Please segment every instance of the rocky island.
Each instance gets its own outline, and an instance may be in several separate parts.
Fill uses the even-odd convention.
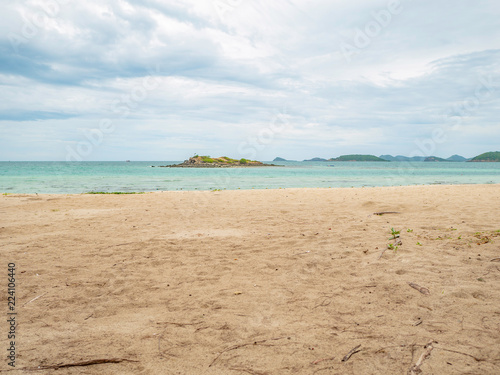
[[[305,162],[326,162],[327,160],[327,159],[316,157],[314,157],[314,158],[306,160],[302,160]]]
[[[351,161],[371,161],[384,162],[388,161],[373,155],[367,155],[353,154],[351,155],[343,155],[336,158],[332,158],[327,161],[331,161],[338,162]]]
[[[273,164],[265,164],[259,161],[250,160],[242,158],[243,159],[232,159],[226,156],[215,158],[208,156],[201,156],[195,155],[182,163],[173,165],[158,166],[160,167],[183,168],[218,168],[241,167],[254,167],[273,166],[277,166]]]
[[[443,158],[442,158],[434,156],[429,156],[424,159],[424,162],[448,162],[451,161]]]
[[[488,152],[477,156],[470,160],[472,162],[500,162],[500,151],[495,151],[497,152]]]

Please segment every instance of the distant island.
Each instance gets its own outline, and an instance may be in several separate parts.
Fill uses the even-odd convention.
[[[470,160],[462,156],[458,155],[455,154],[450,157],[446,159],[447,161],[462,162],[463,162]]]
[[[500,162],[500,151],[494,152],[487,152],[470,159],[464,157],[459,155],[453,155],[446,159],[434,156],[415,156],[411,157],[401,156],[382,155],[379,157],[372,155],[356,154],[344,155],[334,158],[329,159],[317,157],[310,159],[302,160],[305,162],[375,162],[398,161],[440,162]],[[182,163],[173,165],[165,165],[157,167],[188,168],[217,168],[240,167],[257,167],[274,166],[278,167],[281,165],[270,164],[266,164],[259,161],[246,159],[233,159],[225,156],[214,158],[207,156],[203,156],[195,155]],[[283,162],[292,161],[277,156],[273,161],[276,162]]]
[[[387,160],[385,160],[376,156],[372,155],[367,155],[354,154],[350,155],[343,155],[336,158],[332,158],[327,161],[331,161],[338,162],[353,161],[368,161],[383,162],[387,162]]]
[[[424,161],[426,157],[422,156],[418,156],[410,157],[399,155],[395,156],[389,155],[381,155],[380,158],[381,158],[388,161]]]
[[[233,159],[225,156],[216,158],[213,158],[209,156],[201,156],[195,155],[182,163],[173,165],[157,166],[160,167],[183,168],[217,168],[240,167],[253,167],[272,166],[276,166],[273,164],[265,164],[259,161],[244,159]]]
[[[475,157],[470,160],[472,162],[500,162],[500,151],[495,151],[497,152],[487,152],[482,154]]]
[[[438,162],[464,162],[468,160],[464,157],[459,155],[454,155],[446,159],[433,156],[424,157],[426,156],[420,156],[408,157],[400,155],[395,156],[387,155],[381,155],[380,158],[389,161],[408,161],[415,162],[413,161]]]
[[[316,157],[311,159],[305,160],[302,161],[306,162],[326,162],[327,160],[327,159]]]
[[[273,161],[274,162],[284,162],[295,161],[293,160],[288,160],[280,157],[276,157]]]
[[[320,162],[343,161],[397,161],[420,162],[458,162],[473,161],[472,160],[459,155],[453,155],[446,159],[434,156],[416,156],[410,157],[399,155],[395,156],[389,155],[382,155],[379,157],[372,155],[353,154],[349,155],[343,155],[336,158],[330,158],[328,159],[317,157],[311,159],[303,160],[305,162]],[[487,153],[480,155],[483,159],[474,161],[494,161],[494,156],[490,155],[496,153]],[[277,158],[273,161],[288,161],[281,158]]]
[[[431,156],[424,159],[424,162],[450,162],[450,160],[433,156]]]

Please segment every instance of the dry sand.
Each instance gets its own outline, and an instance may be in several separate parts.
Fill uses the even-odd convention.
[[[169,192],[135,195],[9,195],[0,197],[2,278],[2,311],[7,311],[7,263],[17,263],[17,367],[12,373],[27,373],[26,368],[116,358],[134,361],[39,370],[35,373],[86,374],[406,374],[426,350],[423,345],[435,340],[420,368],[423,374],[500,374],[500,192],[500,185],[432,186],[350,189],[302,189],[207,192]],[[403,244],[396,251],[388,250],[378,259],[389,242],[391,226],[400,231]],[[6,358],[6,315],[1,324],[2,371],[9,370]],[[409,281],[429,289],[428,296],[409,286]],[[342,363],[343,356],[360,344],[359,351]],[[397,211],[401,214],[372,215],[380,211]]]

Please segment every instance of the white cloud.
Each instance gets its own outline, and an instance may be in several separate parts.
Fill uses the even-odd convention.
[[[109,118],[120,126],[91,158],[118,159],[149,157],[166,152],[166,158],[183,159],[194,152],[234,154],[241,142],[266,128],[286,106],[289,127],[259,150],[259,157],[272,158],[274,153],[299,159],[315,156],[333,157],[340,151],[362,153],[407,153],[413,150],[415,140],[430,137],[433,128],[449,129],[452,123],[451,112],[462,111],[462,126],[449,134],[454,144],[441,144],[436,150],[437,156],[448,156],[449,151],[468,153],[491,145],[491,140],[499,137],[500,79],[500,30],[497,26],[500,10],[493,1],[418,1],[401,0],[399,9],[385,23],[381,17],[390,9],[387,1],[278,0],[274,1],[116,0],[73,3],[59,0],[61,5],[52,9],[40,1],[5,4],[0,21],[0,128],[9,144],[0,150],[0,159],[7,160],[21,155],[61,160],[65,142],[78,142],[82,128],[97,128],[100,119]],[[341,48],[342,42],[354,45],[359,32],[366,32],[373,30],[367,44],[347,59]],[[482,95],[472,110],[463,107],[471,104],[478,86],[483,79],[492,80],[486,95]],[[142,95],[143,80],[152,73],[159,83],[138,100],[130,100],[131,95]],[[129,98],[129,110],[124,118],[123,107]],[[374,22],[384,23],[375,30]],[[22,137],[15,126],[22,126]],[[165,141],[172,146],[165,152]]]

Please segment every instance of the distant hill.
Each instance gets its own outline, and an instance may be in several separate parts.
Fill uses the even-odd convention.
[[[500,162],[500,152],[498,151],[496,152],[490,152],[484,153],[475,157],[470,160],[472,162]]]
[[[395,156],[387,155],[381,155],[380,158],[389,161],[424,161],[426,157],[422,156],[418,156],[410,157],[400,155],[393,157]]]
[[[424,162],[450,162],[450,160],[433,156],[432,156],[425,158]]]
[[[355,154],[351,155],[343,155],[336,158],[329,159],[329,161],[377,161],[384,162],[388,161],[373,155],[364,155]]]
[[[424,156],[419,156],[409,157],[400,155],[396,156],[388,155],[381,155],[380,158],[381,158],[388,161],[430,161],[428,162],[435,161],[450,161],[461,162],[469,160],[462,156],[458,155],[454,155],[446,159],[441,158],[433,156],[426,157]]]
[[[272,161],[277,162],[283,162],[290,161],[292,160],[288,160],[280,157],[277,157]]]
[[[303,160],[306,162],[323,162],[327,161],[327,159],[319,158],[320,157],[316,157],[308,160]]]
[[[459,162],[463,162],[469,160],[464,157],[459,155],[453,155],[446,159],[446,160],[450,161]]]

